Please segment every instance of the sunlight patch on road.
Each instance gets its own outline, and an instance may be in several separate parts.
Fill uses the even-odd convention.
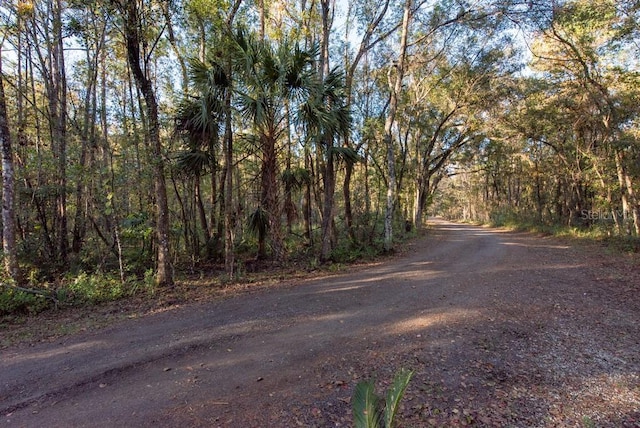
[[[589,265],[583,264],[547,264],[538,267],[530,266],[504,266],[506,267],[498,266],[484,270],[488,273],[509,273],[510,277],[514,273],[522,273],[528,275],[542,275],[544,271],[558,271],[562,270],[573,271],[581,271],[581,270],[589,267]],[[542,281],[547,281],[543,277]]]
[[[371,277],[340,281],[315,292],[314,294],[324,294],[336,292],[353,291],[378,283],[384,283],[385,286],[395,286],[400,285],[407,280],[427,280],[448,275],[448,272],[441,270],[430,269],[424,268],[435,263],[430,261],[422,263],[412,263],[402,268],[402,272],[395,271],[388,271],[372,272]]]
[[[319,322],[338,321],[339,323],[343,323],[345,319],[353,317],[357,312],[353,311],[345,311],[341,312],[322,315],[318,315],[311,318],[312,322]]]
[[[529,248],[539,248],[558,249],[568,250],[571,247],[564,245],[537,245],[527,244],[512,242],[502,242],[503,245],[511,246],[515,246]]]
[[[433,265],[435,262],[431,260],[424,260],[426,261],[417,262],[413,262],[409,264],[409,266],[416,267],[420,267]]]
[[[395,334],[403,334],[419,332],[434,326],[446,324],[454,324],[461,321],[467,321],[471,318],[480,316],[480,311],[469,309],[456,309],[443,312],[441,312],[413,317],[396,323],[391,328],[391,332]]]
[[[355,290],[362,288],[362,285],[354,285],[346,286],[347,285],[340,287],[334,287],[325,289],[318,291],[313,294],[324,294],[336,292],[352,291]],[[363,281],[359,281],[357,282],[361,282]]]
[[[78,351],[86,350],[95,347],[103,347],[106,343],[103,341],[99,341],[89,341],[62,347],[41,352],[27,353],[22,353],[13,358],[3,357],[4,362],[10,362],[15,363],[23,361],[42,360],[60,355],[69,354]]]

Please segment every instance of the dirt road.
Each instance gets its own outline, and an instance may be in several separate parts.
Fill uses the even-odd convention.
[[[13,347],[0,352],[0,425],[20,427],[139,427],[143,426],[270,427],[313,427],[350,426],[350,397],[356,382],[374,376],[381,392],[401,366],[415,371],[401,410],[398,426],[640,427],[640,275],[634,262],[609,255],[604,248],[565,243],[554,239],[436,221],[430,234],[414,242],[405,255],[347,274],[297,282],[212,303],[195,304],[119,323],[106,329],[69,336],[52,343]]]

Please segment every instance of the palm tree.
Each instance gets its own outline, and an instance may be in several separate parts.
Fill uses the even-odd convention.
[[[317,54],[317,49],[305,49],[287,39],[276,46],[270,41],[240,30],[235,34],[236,49],[235,62],[239,77],[237,92],[239,109],[244,119],[252,124],[261,157],[259,208],[255,211],[266,214],[268,226],[263,230],[268,231],[274,256],[278,259],[284,258],[284,248],[281,227],[281,209],[278,197],[278,144],[281,138],[288,130],[288,106],[294,106],[302,102],[308,97],[313,81],[313,64]],[[266,257],[264,246],[260,246],[259,257]]]
[[[322,244],[320,258],[324,262],[330,259],[332,248],[334,199],[335,187],[335,161],[337,157],[343,157],[347,162],[354,157],[346,158],[347,152],[334,145],[336,139],[347,136],[351,129],[351,112],[348,106],[344,74],[337,69],[333,69],[327,74],[322,82],[317,82],[311,95],[305,103],[300,108],[299,119],[306,127],[308,136],[313,140],[317,147],[325,153],[324,178],[324,205],[322,223]]]
[[[176,165],[179,170],[194,180],[194,195],[199,218],[204,235],[207,252],[207,256],[211,258],[211,233],[205,210],[201,192],[201,178],[207,172],[211,173],[212,187],[212,192],[215,192],[215,184],[217,169],[216,151],[220,144],[220,125],[224,120],[226,113],[224,103],[225,96],[230,87],[230,79],[224,69],[218,62],[211,60],[204,62],[193,58],[190,62],[189,73],[196,95],[186,97],[180,105],[176,119],[176,130],[184,137],[186,148],[176,156]]]

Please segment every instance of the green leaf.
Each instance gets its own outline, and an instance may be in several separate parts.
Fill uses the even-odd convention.
[[[401,369],[396,375],[392,386],[388,391],[386,396],[385,419],[385,424],[386,428],[392,428],[395,417],[401,400],[413,374],[413,371],[405,369]]]
[[[354,428],[381,428],[381,416],[379,408],[379,404],[380,398],[374,393],[374,385],[372,381],[364,381],[357,385],[353,395],[352,404],[354,419]]]
[[[259,237],[265,238],[269,227],[269,217],[268,212],[261,207],[258,207],[254,212],[250,214],[248,222],[248,226],[250,231],[254,233]]]
[[[358,154],[354,148],[348,147],[332,147],[331,150],[333,155],[338,159],[342,160],[347,163],[353,165],[358,162],[362,160],[362,159]]]
[[[211,155],[201,150],[195,149],[193,150],[179,153],[176,158],[176,166],[178,170],[185,174],[192,176],[200,176],[203,171],[209,166],[211,159]]]

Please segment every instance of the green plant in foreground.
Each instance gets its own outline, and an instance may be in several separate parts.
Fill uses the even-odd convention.
[[[392,428],[395,417],[401,400],[405,392],[409,382],[413,374],[412,370],[402,369],[397,373],[389,390],[387,391],[384,404],[381,402],[382,398],[375,393],[375,389],[374,382],[370,380],[361,382],[356,386],[352,399],[352,403],[354,422],[354,428]]]

